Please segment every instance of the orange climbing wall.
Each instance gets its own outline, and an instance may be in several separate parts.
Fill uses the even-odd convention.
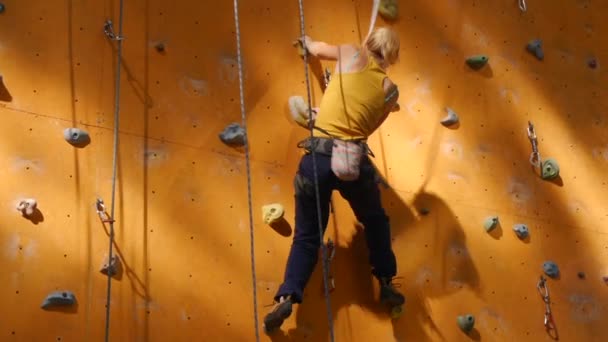
[[[557,330],[562,341],[604,341],[607,318],[608,286],[601,278],[608,275],[608,194],[608,106],[605,69],[608,2],[529,0],[526,14],[520,11],[515,0],[489,2],[465,0],[425,1],[400,1],[401,20],[392,24],[402,35],[401,63],[389,72],[401,89],[400,108],[370,140],[377,166],[391,187],[381,189],[392,226],[402,292],[408,297],[404,315],[393,322],[377,301],[377,285],[369,276],[365,243],[345,202],[336,194],[327,235],[339,243],[333,267],[337,288],[331,296],[336,341],[547,341],[543,320],[544,306],[536,288],[544,260],[554,260],[561,267],[561,278],[548,280]],[[251,341],[255,339],[246,168],[243,151],[223,146],[217,135],[228,124],[240,120],[233,10],[231,1],[125,1],[124,44],[121,74],[119,167],[116,194],[116,249],[124,265],[120,278],[112,281],[110,341]],[[107,278],[98,271],[108,248],[108,236],[94,209],[99,196],[110,206],[112,178],[112,141],[116,46],[102,34],[106,18],[118,25],[118,1],[4,1],[5,11],[0,14],[0,116],[0,175],[0,246],[2,306],[0,310],[0,341],[98,341],[104,338]],[[309,133],[289,122],[285,103],[289,95],[305,95],[304,68],[290,42],[299,35],[298,2],[241,0],[240,5],[245,96],[250,140],[258,318],[261,322],[280,283],[294,228],[276,231],[262,223],[261,205],[277,202],[285,205],[287,221],[293,226],[293,177],[301,151],[294,145]],[[372,1],[309,1],[304,2],[307,34],[329,42],[357,42],[367,31]],[[328,340],[320,263],[306,291],[306,298],[272,341]],[[528,119],[536,125],[542,157],[556,157],[561,167],[560,181],[541,181],[528,162],[530,147],[525,131]],[[73,290],[79,305],[70,310],[44,311],[39,307],[47,293],[57,290]],[[86,128],[93,141],[84,149],[73,148],[63,140],[63,128]],[[43,221],[31,222],[14,210],[17,201],[36,197]],[[456,316],[468,313],[476,316],[476,329],[467,337],[456,326]],[[449,105],[461,116],[460,127],[451,130],[438,124]],[[546,58],[541,63],[525,51],[527,41],[542,38]],[[490,63],[478,72],[463,64],[468,55],[488,54]],[[510,227],[519,222],[530,226],[530,240],[519,241]],[[502,226],[489,235],[482,227],[485,217],[498,214]],[[320,102],[319,80],[312,75],[314,104]],[[588,67],[588,58],[597,58],[597,68]],[[163,42],[163,54],[154,48]]]

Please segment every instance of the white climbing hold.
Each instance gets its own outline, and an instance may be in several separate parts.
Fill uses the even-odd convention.
[[[271,224],[275,223],[283,218],[284,212],[284,208],[281,204],[275,203],[273,204],[265,205],[262,207],[262,211],[264,222],[267,224]]]
[[[307,128],[310,121],[309,108],[305,102],[302,96],[291,96],[288,100],[288,104],[290,112],[292,118],[298,125],[302,127]],[[315,118],[315,112],[313,108],[312,113],[312,120],[316,119]]]
[[[459,122],[459,118],[455,111],[448,107],[445,108],[446,112],[447,110],[447,115],[441,120],[441,124],[447,127],[455,124]]]
[[[29,198],[31,199],[24,199],[19,202],[17,206],[17,210],[21,212],[24,216],[28,217],[33,215],[37,207],[37,201],[34,199]]]

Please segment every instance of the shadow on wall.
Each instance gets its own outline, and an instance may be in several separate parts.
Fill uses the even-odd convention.
[[[396,340],[426,341],[444,340],[440,330],[433,322],[427,299],[446,296],[466,287],[479,291],[479,278],[477,270],[468,253],[464,234],[453,213],[442,199],[433,194],[421,193],[414,198],[414,206],[429,208],[429,214],[419,219],[396,192],[387,187],[383,187],[382,194],[384,204],[391,223],[393,236],[400,236],[393,243],[398,265],[398,274],[394,281],[406,298],[403,316],[396,320],[391,320],[390,310],[379,302],[379,283],[371,276],[365,236],[361,228],[355,227],[350,245],[345,248],[337,243],[335,257],[331,265],[331,273],[334,277],[336,288],[331,294],[332,315],[336,338],[347,338],[359,335],[357,322],[351,322],[344,310],[351,306],[359,307],[375,315],[380,319],[392,322],[393,334]],[[277,331],[270,336],[273,341],[316,340],[325,340],[329,332],[323,286],[323,268],[318,264],[305,291],[303,303],[294,308],[297,328],[287,331]],[[336,315],[340,311],[340,328],[336,327]],[[347,331],[347,336],[342,335]]]
[[[7,88],[4,83],[2,76],[0,74],[0,101],[5,102],[11,102],[12,100],[12,96]]]

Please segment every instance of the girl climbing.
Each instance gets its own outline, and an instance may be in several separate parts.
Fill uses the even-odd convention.
[[[360,47],[353,44],[332,45],[305,37],[302,43],[309,54],[320,59],[336,61],[336,70],[324,94],[314,121],[313,136],[300,145],[308,152],[302,157],[294,181],[296,206],[294,239],[287,262],[284,280],[274,298],[276,304],[273,309],[264,319],[265,331],[270,332],[279,328],[292,311],[292,304],[302,302],[303,292],[318,260],[318,253],[321,243],[319,235],[319,221],[324,232],[328,222],[331,192],[336,189],[348,201],[357,219],[364,227],[372,273],[380,282],[380,300],[392,307],[400,307],[406,299],[393,287],[392,280],[397,270],[396,259],[391,246],[391,237],[389,221],[381,203],[380,193],[376,182],[375,169],[367,155],[366,140],[384,121],[391,111],[395,110],[399,94],[397,87],[386,74],[387,69],[398,61],[400,44],[398,34],[390,28],[378,28],[372,31]],[[318,189],[319,198],[316,197],[315,170]],[[320,208],[320,220],[317,203]]]

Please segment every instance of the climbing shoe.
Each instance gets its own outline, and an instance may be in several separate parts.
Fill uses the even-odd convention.
[[[380,278],[380,301],[385,304],[389,305],[391,307],[399,306],[405,304],[405,297],[400,293],[396,290],[391,278]]]
[[[271,312],[264,317],[264,328],[267,333],[269,333],[280,327],[286,318],[290,316],[292,312],[292,302],[290,298],[281,296],[279,302],[275,304],[275,306]]]

